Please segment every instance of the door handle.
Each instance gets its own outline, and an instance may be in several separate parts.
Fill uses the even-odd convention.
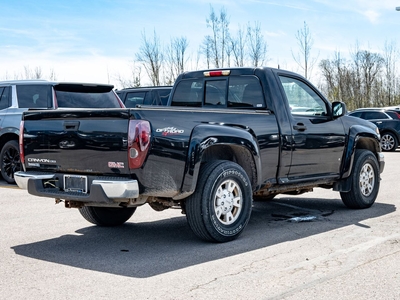
[[[302,123],[298,123],[292,127],[294,128],[292,129],[299,131],[304,131],[308,128]]]

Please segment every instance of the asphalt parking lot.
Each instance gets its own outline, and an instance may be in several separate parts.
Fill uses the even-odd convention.
[[[282,195],[269,202],[255,202],[249,226],[238,239],[226,244],[215,244],[199,241],[191,232],[179,210],[155,212],[148,205],[139,208],[130,220],[123,226],[114,228],[100,228],[87,223],[75,209],[65,209],[62,204],[55,205],[54,200],[32,196],[23,191],[0,180],[0,220],[1,260],[0,287],[1,299],[214,299],[400,299],[400,248],[399,181],[400,151],[385,154],[386,168],[382,175],[381,188],[377,201],[369,210],[349,210],[342,204],[339,194],[330,190],[317,189],[313,192],[294,197]]]

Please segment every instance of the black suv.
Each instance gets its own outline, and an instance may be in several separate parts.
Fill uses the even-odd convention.
[[[127,88],[120,90],[116,90],[117,94],[125,105],[125,106],[129,108],[133,108],[137,105],[163,105],[163,106],[167,105],[168,100],[170,93],[172,89],[172,86],[154,86],[148,87]]]
[[[9,183],[14,183],[14,173],[20,170],[20,160],[18,140],[20,127],[21,118],[24,111],[32,109],[79,108],[120,108],[124,106],[113,90],[114,86],[84,83],[68,83],[52,82],[44,80],[15,80],[13,81],[0,81],[0,161],[1,177]]]
[[[381,108],[361,108],[353,111],[348,114],[351,116],[358,117],[372,122],[377,125],[380,132],[381,138],[381,146],[383,151],[395,151],[399,145],[400,135],[400,112],[393,109]]]

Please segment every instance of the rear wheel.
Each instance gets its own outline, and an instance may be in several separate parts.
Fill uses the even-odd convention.
[[[2,176],[5,181],[11,184],[15,183],[14,173],[21,170],[21,166],[19,150],[19,145],[17,141],[11,140],[6,143],[3,147],[0,154],[1,163],[0,167]]]
[[[194,233],[200,238],[207,241],[220,242],[225,242],[230,241],[238,237],[242,232],[249,221],[252,208],[252,190],[249,178],[246,173],[238,164],[228,161],[214,161],[203,166],[200,172],[196,190],[186,201],[186,212],[188,224]]]
[[[350,192],[340,192],[343,203],[348,207],[358,209],[367,208],[373,205],[378,194],[380,183],[379,172],[379,168],[377,160],[373,153],[368,150],[360,149],[355,152],[355,161],[351,178],[352,182]]]
[[[100,226],[116,226],[121,225],[124,223],[132,216],[136,209],[136,207],[130,208],[121,208],[99,207],[86,206],[78,209],[79,211],[84,218],[91,223]]]
[[[382,150],[385,151],[394,151],[396,150],[398,146],[398,142],[397,139],[394,134],[390,133],[391,132],[387,132],[382,134],[380,142]]]

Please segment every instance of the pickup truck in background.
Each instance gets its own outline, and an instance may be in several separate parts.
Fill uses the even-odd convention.
[[[120,108],[124,106],[112,90],[113,85],[104,85],[81,83],[66,83],[52,82],[44,80],[16,80],[12,81],[0,81],[0,163],[1,175],[4,180],[9,183],[15,183],[14,176],[15,172],[21,170],[18,141],[19,132],[22,113],[29,109],[44,109],[67,108],[79,107],[80,108],[91,108],[95,107],[104,108],[110,107],[115,108]]]
[[[119,90],[116,90],[117,95],[118,95],[124,104],[128,108],[133,108],[139,105],[167,105],[169,96],[172,90],[172,86],[151,86],[149,87],[145,87],[127,88]]]
[[[316,187],[338,190],[344,204],[351,209],[369,208],[375,201],[380,187],[380,174],[384,168],[384,157],[381,152],[379,132],[374,124],[364,120],[346,116],[346,105],[341,102],[330,103],[313,85],[300,75],[279,69],[266,68],[236,68],[187,72],[180,75],[176,81],[167,106],[146,106],[128,109],[108,109],[36,111],[25,111],[21,125],[20,146],[23,170],[15,174],[18,186],[37,196],[55,198],[56,204],[64,200],[66,208],[77,208],[86,220],[100,226],[113,226],[122,224],[130,218],[137,208],[147,203],[157,211],[179,207],[186,216],[190,229],[201,239],[214,242],[226,242],[237,238],[244,230],[250,218],[253,199],[270,199],[279,194],[299,194],[312,191]]]

